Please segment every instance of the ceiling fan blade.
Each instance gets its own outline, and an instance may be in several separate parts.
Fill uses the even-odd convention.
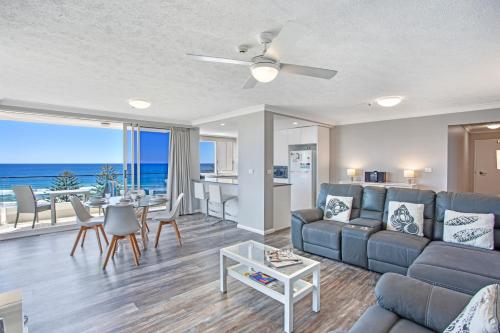
[[[337,73],[337,71],[333,70],[313,67],[282,63],[280,69],[283,72],[291,74],[301,75],[308,76],[325,79],[330,79],[334,77]]]
[[[250,89],[255,87],[257,83],[257,80],[251,75],[250,75],[242,87],[242,89]]]
[[[252,62],[248,61],[243,61],[234,59],[230,59],[218,57],[206,56],[202,55],[190,54],[185,54],[195,60],[209,62],[225,63],[229,64],[242,65],[247,65],[247,66],[252,64]]]
[[[275,36],[264,56],[275,60],[279,60],[283,55],[283,50],[293,49],[293,47],[301,37],[308,34],[307,28],[304,26],[294,21],[287,21],[282,28],[275,33]]]

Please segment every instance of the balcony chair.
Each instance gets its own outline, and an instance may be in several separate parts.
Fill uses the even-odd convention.
[[[126,205],[120,206],[108,206],[104,222],[104,228],[107,233],[113,236],[102,268],[105,269],[110,258],[114,255],[118,245],[118,241],[124,239],[129,238],[133,252],[135,264],[139,266],[139,260],[140,252],[135,233],[139,231],[141,227],[133,206],[131,205]]]
[[[50,203],[44,200],[37,200],[33,191],[32,187],[28,185],[18,185],[12,187],[16,197],[17,205],[17,211],[16,220],[14,226],[16,229],[20,214],[27,213],[34,214],[32,228],[33,229],[36,221],[39,221],[38,213],[44,211],[51,210],[51,206]]]
[[[163,225],[167,224],[171,224],[175,231],[177,240],[180,246],[182,246],[180,232],[177,225],[176,220],[179,214],[180,204],[184,196],[184,193],[181,193],[177,198],[171,211],[167,212],[163,215],[158,216],[154,218],[159,222],[155,242],[155,248],[159,247],[158,246],[160,236]]]
[[[106,243],[109,244],[107,237],[104,231],[103,225],[104,221],[104,217],[93,217],[87,210],[82,203],[79,198],[75,196],[71,196],[70,201],[73,207],[76,214],[76,222],[80,227],[78,234],[73,246],[70,256],[73,256],[80,238],[81,238],[81,247],[83,247],[87,231],[93,229],[95,231],[100,252],[101,253],[103,252],[99,233],[100,230],[102,234]]]

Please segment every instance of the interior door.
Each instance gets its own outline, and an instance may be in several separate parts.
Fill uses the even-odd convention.
[[[497,169],[497,150],[500,150],[500,145],[497,139],[490,139],[486,140],[475,140],[474,172],[474,192],[486,194],[493,194],[497,195],[500,194],[500,170]]]

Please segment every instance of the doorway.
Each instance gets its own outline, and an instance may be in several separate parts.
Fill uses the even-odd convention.
[[[474,192],[478,193],[500,195],[500,172],[497,158],[499,158],[500,148],[499,139],[486,139],[482,140],[475,140],[474,143]]]

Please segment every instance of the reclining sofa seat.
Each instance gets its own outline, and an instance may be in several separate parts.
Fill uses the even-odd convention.
[[[484,286],[495,283],[500,283],[500,197],[470,193],[441,192],[437,195],[436,206],[436,221],[434,229],[434,240],[426,247],[422,253],[409,268],[408,275],[423,281],[446,288],[473,295]],[[495,213],[494,246],[494,250],[483,249],[459,244],[443,242],[444,215],[447,209],[461,212],[474,213]]]
[[[375,288],[375,292],[377,299],[377,304],[369,307],[361,317],[348,332],[353,333],[422,333],[443,332],[447,327],[461,312],[471,299],[470,295],[439,287],[408,277],[392,273],[386,273],[379,280]],[[334,331],[329,333],[345,333],[340,331]],[[496,310],[500,316],[500,308]]]
[[[297,249],[329,258],[336,260],[341,260],[341,235],[343,226],[347,223],[332,221],[327,221],[323,220],[325,204],[327,196],[331,195],[353,197],[351,215],[351,219],[357,219],[360,215],[361,201],[363,190],[363,186],[352,184],[326,184],[321,185],[316,208],[296,211],[292,212],[291,238],[293,246]]]
[[[387,189],[383,187],[371,186],[366,186],[363,190],[360,213],[360,217],[353,219],[347,224],[342,229],[341,253],[342,261],[346,263],[362,267],[368,269],[367,246],[368,240],[372,234],[381,230],[383,226],[382,222]]]
[[[424,224],[423,237],[390,230],[382,230],[371,235],[368,241],[367,252],[369,269],[380,273],[393,272],[406,275],[408,268],[424,249],[433,237],[433,231],[435,208],[435,192],[430,190],[423,190],[399,188],[388,188],[385,203],[383,219],[384,229],[386,229],[389,216],[388,207],[390,201],[408,202],[418,204],[424,204]]]

